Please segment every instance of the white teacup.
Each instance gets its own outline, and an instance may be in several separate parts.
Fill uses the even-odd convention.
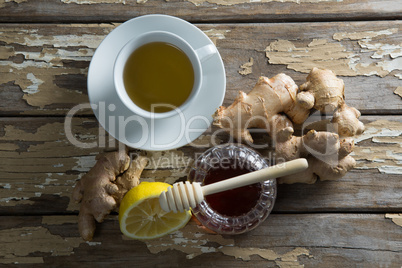
[[[152,32],[147,32],[131,39],[120,51],[114,64],[114,82],[117,93],[123,104],[135,114],[145,118],[160,119],[170,117],[182,112],[191,105],[199,92],[201,88],[203,77],[201,62],[205,61],[218,52],[214,44],[209,44],[200,48],[194,49],[187,41],[175,34],[165,31],[150,31]],[[131,99],[126,90],[123,75],[126,62],[135,50],[144,45],[153,42],[163,42],[175,46],[184,52],[190,61],[194,72],[194,81],[192,90],[186,101],[178,107],[173,107],[173,110],[166,112],[158,113],[145,110],[141,108]]]

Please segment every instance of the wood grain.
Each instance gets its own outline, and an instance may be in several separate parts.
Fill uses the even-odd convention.
[[[118,143],[105,132],[93,117],[74,117],[71,129],[74,139],[70,140],[66,137],[66,131],[63,117],[7,118],[2,117],[0,121],[0,154],[0,214],[25,213],[31,214],[68,213],[77,211],[78,207],[71,199],[71,192],[75,182],[94,165],[96,155],[103,151],[116,150]],[[279,186],[275,211],[279,213],[307,212],[396,212],[401,210],[402,186],[399,173],[400,165],[397,157],[400,153],[400,137],[402,129],[402,116],[388,117],[388,121],[377,126],[373,123],[381,122],[383,116],[363,116],[361,120],[369,127],[368,131],[371,135],[360,138],[356,146],[354,157],[358,162],[357,167],[340,180],[336,181],[319,182],[312,185],[299,184]],[[132,149],[132,153],[141,153],[148,156],[149,163],[142,176],[142,180],[174,182],[185,178],[195,158],[213,144],[220,144],[230,141],[229,136],[222,132],[214,138],[214,128],[198,139],[193,146],[189,145],[175,150],[160,152],[140,152]],[[274,154],[267,134],[260,133],[256,136],[256,145],[266,145],[266,148],[257,150],[269,160],[273,160]],[[377,157],[370,158],[370,150],[389,152],[383,155],[376,153]],[[380,168],[384,166],[395,166],[385,171]],[[77,146],[82,144],[91,145],[84,148]],[[389,135],[384,134],[388,129]]]
[[[374,22],[354,22],[263,24],[222,24],[198,25],[216,44],[222,56],[225,66],[227,81],[227,89],[224,104],[229,105],[237,95],[239,90],[250,91],[260,75],[271,77],[278,73],[283,72],[289,75],[299,84],[303,83],[307,74],[314,66],[332,69],[345,80],[346,88],[346,99],[348,104],[357,108],[364,114],[400,114],[402,110],[400,97],[393,93],[400,84],[398,76],[402,76],[398,63],[400,58],[391,58],[401,49],[402,37],[402,25],[399,20],[392,23],[378,21]],[[96,48],[107,34],[114,29],[115,25],[102,25],[2,24],[0,28],[0,42],[5,45],[0,49],[0,97],[5,100],[0,103],[0,113],[4,115],[22,115],[65,114],[75,105],[88,102],[86,87],[86,76],[90,60]],[[240,74],[242,64],[247,63],[251,57],[254,62],[251,73],[247,75]],[[292,46],[285,51],[281,51],[283,45]],[[81,114],[91,114],[91,110],[85,110]],[[322,61],[323,53],[328,55]],[[304,59],[298,63],[298,58]],[[277,46],[279,40],[282,45]]]
[[[391,0],[168,0],[0,0],[0,266],[58,267],[69,266],[201,267],[214,266],[221,267],[381,267],[400,268],[402,261],[402,231],[399,219],[402,208],[401,160],[402,148],[402,104],[400,95],[402,46],[402,2]],[[194,23],[216,44],[225,64],[227,87],[224,105],[232,103],[240,90],[250,91],[260,75],[270,77],[281,72],[288,73],[300,86],[313,66],[332,69],[345,81],[346,103],[359,109],[367,132],[355,138],[356,146],[352,154],[358,165],[342,179],[311,184],[279,185],[273,213],[255,230],[239,236],[221,236],[208,232],[193,220],[181,230],[156,240],[142,242],[124,238],[120,232],[116,211],[101,224],[97,224],[94,241],[86,242],[79,237],[77,222],[79,205],[70,200],[74,184],[95,164],[95,156],[104,151],[116,150],[119,144],[100,127],[90,109],[82,109],[73,117],[71,126],[65,126],[66,115],[75,105],[88,103],[86,79],[90,60],[102,40],[121,23],[137,16],[156,13],[174,15]],[[212,127],[191,145],[168,151],[148,152],[131,149],[132,156],[141,153],[148,157],[149,163],[142,175],[142,180],[173,182],[185,179],[192,163],[198,155],[213,145],[232,141],[228,135]],[[258,151],[270,161],[274,158],[274,149],[267,133],[253,131],[254,144],[262,146]]]
[[[0,0],[0,22],[121,22],[145,14],[167,14],[180,17],[193,22],[256,22],[279,21],[316,21],[394,19],[401,16],[402,6],[399,1],[385,0],[344,0],[340,1],[330,0],[265,0],[252,2],[243,0],[234,1],[210,0],[177,0],[173,1],[159,0],[139,0],[133,1],[111,0],[103,0],[99,1],[93,0],[49,0],[45,1],[37,0],[24,1],[18,0],[8,1]]]
[[[140,267],[162,267],[221,266],[242,267],[251,265],[255,267],[317,267],[330,267],[399,267],[402,256],[401,249],[402,229],[390,220],[384,218],[384,214],[317,214],[303,215],[293,214],[279,215],[275,214],[269,216],[267,220],[256,229],[246,234],[235,236],[223,236],[207,233],[193,221],[179,231],[158,239],[144,242],[125,239],[120,232],[116,217],[111,217],[99,225],[93,241],[85,242],[79,237],[76,216],[0,216],[0,242],[8,244],[0,249],[0,264],[15,263],[28,264],[32,267],[41,267],[45,265],[58,266],[67,263],[71,265],[82,265],[83,260],[91,265],[115,265],[134,264]]]

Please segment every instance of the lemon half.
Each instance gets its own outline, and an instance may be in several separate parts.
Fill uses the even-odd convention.
[[[131,189],[124,197],[121,203],[119,211],[119,221],[121,232],[126,236],[135,239],[143,240],[148,239],[158,238],[175,231],[185,226],[191,217],[191,212],[187,211],[174,213],[175,212],[166,212],[160,207],[159,200],[159,196],[162,192],[167,190],[171,185],[166,183],[158,182],[141,182],[139,185]]]

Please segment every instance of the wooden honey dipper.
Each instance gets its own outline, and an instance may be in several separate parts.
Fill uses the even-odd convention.
[[[173,211],[174,212],[188,210],[195,207],[204,200],[204,196],[233,189],[252,184],[296,173],[304,170],[308,167],[308,163],[306,159],[300,158],[277,165],[262,169],[238,176],[225,180],[203,186],[199,183],[181,182],[175,183],[159,196],[159,202],[162,209],[167,212]]]

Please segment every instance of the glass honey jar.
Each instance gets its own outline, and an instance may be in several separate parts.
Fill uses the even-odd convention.
[[[276,189],[277,185],[275,179],[270,179],[260,183],[257,183],[226,191],[205,196],[204,200],[192,210],[193,214],[205,227],[219,234],[240,234],[251,230],[255,228],[266,219],[272,210],[276,197]],[[199,182],[202,186],[241,175],[250,172],[269,167],[268,163],[261,155],[252,149],[243,145],[237,144],[225,144],[210,148],[199,157],[195,162],[188,176],[189,182]]]

